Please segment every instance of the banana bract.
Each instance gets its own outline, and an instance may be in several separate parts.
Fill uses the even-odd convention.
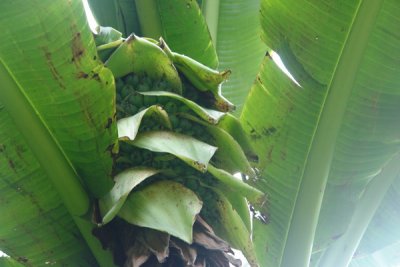
[[[102,32],[110,36],[102,38],[98,36],[100,52],[111,48],[104,64],[114,73],[116,88],[116,112],[120,142],[114,165],[115,186],[106,196],[99,200],[100,217],[97,222],[101,227],[94,232],[108,248],[112,249],[121,266],[140,266],[154,262],[168,266],[213,266],[217,267],[240,266],[240,261],[233,258],[231,247],[242,250],[251,266],[258,266],[251,240],[251,225],[248,205],[261,208],[265,200],[265,194],[233,175],[238,171],[253,180],[255,173],[250,163],[257,159],[238,120],[227,113],[235,107],[221,95],[221,84],[230,76],[230,71],[218,72],[188,57],[171,51],[163,40],[158,41],[131,35],[125,39],[109,29]]]

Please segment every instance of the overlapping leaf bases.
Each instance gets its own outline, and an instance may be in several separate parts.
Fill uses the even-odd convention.
[[[120,143],[114,166],[115,186],[107,195],[99,200],[100,217],[97,222],[102,226],[94,231],[105,246],[113,251],[116,263],[121,266],[213,266],[218,267],[241,266],[241,262],[233,257],[232,247],[243,251],[251,266],[258,266],[251,240],[251,227],[248,202],[260,208],[265,200],[264,194],[241,180],[232,175],[239,172],[253,179],[255,175],[248,158],[255,158],[248,141],[241,133],[241,125],[233,116],[227,115],[234,106],[221,95],[221,84],[229,77],[230,71],[218,72],[182,55],[172,52],[163,40],[157,41],[132,35],[125,39],[119,39],[117,34],[116,40],[107,40],[114,43],[105,50],[102,43],[102,54],[110,54],[104,63],[112,71],[116,79],[118,132]]]

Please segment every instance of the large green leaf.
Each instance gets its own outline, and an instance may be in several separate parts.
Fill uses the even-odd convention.
[[[209,201],[215,209],[215,210],[209,213],[213,214],[206,218],[215,231],[217,235],[228,241],[231,246],[242,251],[249,263],[251,267],[256,267],[258,266],[256,257],[250,233],[247,229],[246,224],[225,196],[216,190],[212,193],[216,196],[210,199]]]
[[[74,1],[60,5],[50,2],[46,2],[25,4],[14,1],[4,1],[1,6],[3,13],[0,26],[7,41],[0,44],[0,56],[15,79],[21,87],[21,92],[32,106],[61,147],[91,191],[96,196],[103,195],[112,185],[110,176],[112,161],[110,155],[109,147],[116,136],[116,128],[113,122],[115,94],[114,83],[112,74],[100,64],[97,58],[94,41],[86,22],[86,18],[80,1]],[[5,102],[13,99],[4,99]]]
[[[148,117],[148,119],[152,119],[157,121],[168,129],[172,129],[171,123],[166,112],[161,106],[153,105],[132,116],[118,120],[117,124],[118,128],[118,137],[122,139],[134,140],[138,134],[139,128],[141,123],[144,118]]]
[[[99,243],[91,234],[92,224],[80,217],[88,212],[90,196],[101,196],[112,187],[111,170],[112,163],[111,150],[116,138],[116,126],[113,122],[115,90],[112,74],[98,62],[94,41],[88,26],[81,1],[76,0],[66,2],[42,1],[38,2],[4,1],[0,4],[0,28],[6,41],[0,43],[0,84],[1,144],[2,150],[1,179],[2,200],[1,211],[1,224],[2,234],[0,249],[13,257],[22,261],[29,260],[24,264],[41,265],[48,261],[63,264],[71,261],[73,265],[95,264],[89,247],[102,265],[112,266],[110,255],[102,250]]]
[[[158,0],[158,7],[162,28],[162,35],[172,50],[178,53],[186,55],[194,59],[211,68],[216,68],[218,65],[218,61],[215,49],[210,36],[206,22],[196,1],[192,0],[172,0],[166,1],[162,0]]]
[[[148,178],[158,173],[159,171],[151,168],[143,167],[137,167],[125,170],[117,175],[114,179],[116,183],[112,189],[109,193],[99,200],[99,206],[101,214],[103,218],[101,222],[103,224],[110,222],[117,214],[125,202],[130,192],[138,185],[143,181]]]
[[[3,257],[5,256],[1,257],[0,258],[0,266],[5,267],[22,267],[23,265],[21,264],[9,257]]]
[[[128,36],[133,33],[140,35],[140,26],[137,15],[137,9],[134,0],[88,0],[89,5],[97,22],[103,26],[109,26],[117,29],[122,32],[124,36]]]
[[[223,85],[222,90],[223,94],[231,101],[235,104],[237,115],[242,110],[243,104],[256,75],[267,48],[260,39],[260,31],[259,14],[260,0],[203,0],[203,13],[207,21],[219,59],[219,69],[231,69],[232,73],[228,81]]]
[[[208,163],[218,148],[193,138],[193,137],[177,133],[166,131],[150,131],[138,134],[134,140],[126,141],[135,146],[157,152],[162,152],[169,153],[181,159],[191,166],[203,172],[207,170]]]
[[[372,184],[379,172],[389,159],[400,150],[398,115],[400,110],[399,75],[398,61],[400,54],[398,48],[397,26],[399,22],[395,14],[400,7],[397,1],[283,1],[267,0],[262,2],[261,16],[264,33],[263,38],[267,45],[277,52],[300,86],[297,85],[282,73],[267,54],[265,60],[242,113],[242,120],[260,156],[260,167],[263,177],[258,181],[259,188],[270,195],[269,208],[270,225],[255,222],[255,240],[262,266],[307,266],[312,252],[331,253],[327,250],[343,237],[367,185]],[[345,252],[337,257],[346,257]]]
[[[55,188],[18,130],[8,112],[2,107],[0,111],[0,212],[0,234],[1,238],[0,249],[13,258],[25,264],[42,265],[46,262],[55,262],[59,264],[86,265],[93,265],[95,261],[79,232]]]
[[[218,63],[217,55],[208,30],[206,22],[196,1],[192,0],[171,0],[167,1],[161,0],[115,0],[111,1],[97,0],[89,0],[91,6],[95,16],[102,26],[111,26],[122,32],[127,36],[132,33],[132,29],[136,34],[155,39],[164,38],[173,51],[184,54],[197,60],[208,66],[213,68],[217,67]]]
[[[178,183],[170,181],[160,181],[147,186],[140,190],[131,193],[119,213],[120,217],[133,224],[154,229],[168,233],[181,239],[188,243],[192,243],[192,230],[196,215],[200,212],[202,205],[201,201],[194,192]]]
[[[169,98],[177,100],[185,105],[189,108],[200,117],[204,120],[210,122],[208,123],[216,124],[225,114],[226,113],[222,112],[216,110],[205,108],[199,105],[195,102],[179,95],[170,92],[162,91],[152,91],[148,92],[141,92],[141,94],[151,96],[156,96]]]

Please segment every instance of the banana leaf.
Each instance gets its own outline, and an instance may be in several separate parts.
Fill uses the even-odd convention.
[[[10,257],[0,256],[0,266],[5,267],[21,267],[24,266],[11,258]]]
[[[3,33],[4,41],[0,45],[0,144],[1,150],[0,179],[1,189],[0,250],[25,265],[42,265],[48,262],[64,265],[96,265],[96,261],[105,266],[113,266],[111,255],[100,248],[100,243],[91,235],[92,223],[81,216],[88,214],[91,197],[104,195],[112,187],[111,170],[112,163],[111,150],[117,139],[116,124],[113,120],[115,91],[112,75],[98,60],[94,41],[80,0],[64,2],[44,1],[36,2],[14,1],[1,1],[0,29]]]
[[[135,34],[156,39],[163,37],[174,51],[184,54],[197,60],[210,67],[215,68],[218,64],[218,58],[208,30],[206,22],[197,3],[190,0],[173,0],[169,1],[157,0],[115,0],[111,1],[97,0],[89,0],[90,5],[95,17],[102,26],[110,26],[122,32],[127,36],[134,32]]]
[[[137,9],[134,0],[88,0],[89,5],[96,20],[100,25],[107,26],[117,29],[122,32],[125,37],[130,35],[132,33],[141,34],[140,29],[140,24],[137,15]]]
[[[159,121],[163,125],[168,129],[172,128],[168,115],[165,110],[164,110],[159,106],[154,105],[145,109],[138,113],[133,116],[125,118],[118,120],[117,124],[118,128],[118,134],[119,138],[123,139],[134,140],[138,133],[139,127],[142,121],[146,116]]]
[[[171,98],[179,101],[183,103],[200,117],[204,120],[209,122],[210,123],[215,124],[226,114],[223,112],[218,111],[211,109],[205,108],[200,106],[196,103],[195,102],[176,94],[164,91],[152,91],[148,92],[141,92],[141,94],[145,95]]]
[[[188,243],[192,243],[193,234],[192,231],[196,216],[200,211],[202,207],[202,203],[195,193],[187,188],[178,183],[171,181],[160,181],[151,184],[138,191],[132,192],[128,197],[125,203],[119,212],[118,216],[133,224],[161,231],[166,232],[183,240]]]
[[[261,0],[204,0],[202,3],[202,10],[207,22],[214,45],[216,48],[219,61],[219,70],[231,69],[232,73],[229,79],[222,88],[222,92],[226,98],[230,100],[237,107],[234,114],[239,115],[243,107],[243,104],[246,98],[257,73],[267,48],[260,38],[261,31],[259,14],[260,4]]]
[[[137,135],[135,140],[125,141],[135,146],[155,152],[162,152],[169,153],[179,158],[194,168],[200,171],[205,172],[207,169],[208,164],[211,158],[214,154],[217,148],[194,138],[193,137],[177,133],[165,131],[149,131]]]
[[[337,264],[330,259],[331,266],[346,266],[339,262],[351,262],[353,255],[331,249],[349,235],[352,240],[360,240],[364,233],[348,231],[352,221],[358,219],[357,207],[361,205],[366,188],[384,196],[388,190],[379,190],[378,175],[392,157],[400,151],[398,115],[400,110],[399,75],[398,61],[400,54],[398,48],[397,27],[399,20],[395,15],[400,7],[397,1],[356,1],[334,2],[284,1],[262,0],[261,11],[262,37],[268,47],[277,52],[297,83],[289,79],[271,59],[272,52],[266,55],[260,71],[243,109],[241,120],[251,138],[260,158],[261,178],[258,182],[258,188],[269,195],[269,209],[270,225],[254,222],[256,250],[262,266],[308,266],[313,252],[313,266],[326,266],[322,258],[341,259]],[[375,209],[369,208],[363,216],[373,217]],[[350,249],[354,251],[358,245],[355,241]]]
[[[150,168],[142,167],[137,167],[135,168],[127,169],[115,176],[115,185],[109,193],[99,200],[99,206],[102,217],[101,224],[105,224],[111,221],[118,213],[121,208],[125,202],[130,192],[138,185],[147,178],[148,178],[158,173],[159,171]]]

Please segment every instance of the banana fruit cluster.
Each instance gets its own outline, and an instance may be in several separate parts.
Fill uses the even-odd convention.
[[[229,266],[229,262],[240,267],[240,262],[232,257],[230,247],[241,250],[251,266],[258,266],[251,240],[251,217],[248,206],[261,207],[265,200],[265,195],[245,181],[235,177],[234,173],[241,173],[250,183],[256,176],[251,163],[256,157],[238,120],[228,112],[234,110],[234,105],[221,95],[221,85],[230,76],[230,71],[216,71],[186,56],[173,52],[164,41],[139,37],[133,34],[124,40],[118,35],[114,40],[100,41],[97,48],[106,65],[114,74],[116,87],[116,111],[119,141],[119,146],[114,166],[115,186],[108,194],[99,200],[100,218],[98,236],[107,231],[117,233],[118,241],[100,238],[112,248],[118,242],[129,244],[123,248],[124,254],[122,262],[126,266]],[[137,239],[130,237],[130,242],[123,241],[133,230]],[[180,265],[173,259],[176,254],[180,255]],[[162,240],[163,247],[153,240]],[[149,265],[152,260],[155,265]]]

